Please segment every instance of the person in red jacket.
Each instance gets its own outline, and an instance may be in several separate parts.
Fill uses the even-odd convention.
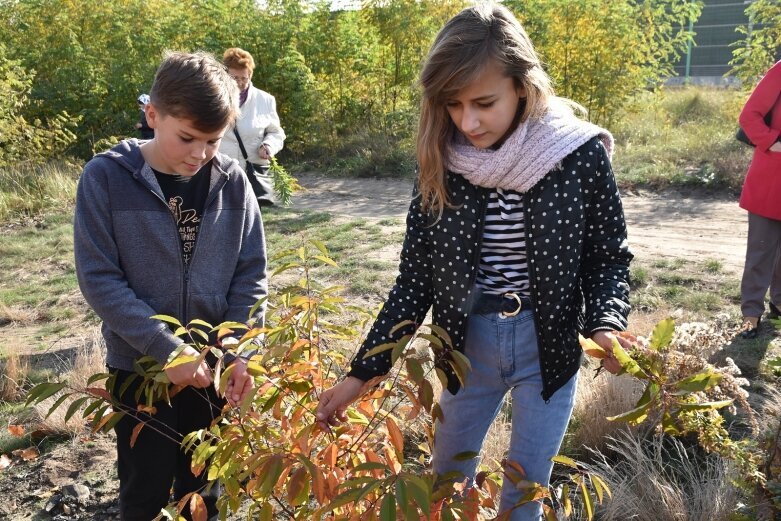
[[[778,318],[781,305],[781,61],[778,61],[764,76],[751,94],[740,115],[739,122],[748,137],[756,146],[744,183],[740,199],[740,207],[748,211],[748,234],[746,258],[741,285],[741,308],[744,324],[743,338],[755,338],[764,309],[764,296],[770,289],[769,318]],[[765,119],[768,114],[772,114],[769,125]]]

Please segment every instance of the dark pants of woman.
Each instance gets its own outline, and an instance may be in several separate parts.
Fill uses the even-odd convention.
[[[781,305],[781,221],[767,218],[748,212],[748,235],[745,265],[741,283],[741,309],[743,317],[761,317],[765,308],[764,300],[769,288],[771,302],[777,306]]]
[[[157,411],[152,417],[139,413],[139,419],[127,414],[116,426],[118,463],[120,514],[122,521],[151,521],[171,500],[171,489],[173,485],[173,500],[177,501],[189,492],[198,491],[204,499],[210,519],[217,519],[216,501],[219,496],[219,487],[216,483],[208,492],[202,489],[206,483],[205,472],[197,477],[190,470],[191,454],[182,451],[180,443],[184,435],[209,426],[214,418],[220,414],[224,400],[218,397],[213,387],[202,389],[187,387],[173,397],[170,406],[163,402],[154,403]],[[132,411],[138,410],[134,394],[142,381],[137,377],[118,400]],[[117,377],[115,392],[119,391],[123,383],[132,373],[122,370],[110,369]],[[141,430],[133,447],[129,444],[134,430],[140,418],[148,422]],[[182,513],[188,520],[190,515],[188,506]],[[157,431],[162,431],[178,441],[172,440]]]

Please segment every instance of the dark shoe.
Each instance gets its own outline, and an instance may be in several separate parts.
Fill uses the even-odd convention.
[[[781,318],[781,311],[771,302],[769,302],[769,309],[768,318],[771,319],[777,319]]]
[[[758,332],[761,320],[762,319],[758,319],[756,326],[752,327],[748,321],[744,322],[744,326],[749,328],[743,331],[739,334],[739,338],[748,340],[751,339],[756,339],[758,336]]]

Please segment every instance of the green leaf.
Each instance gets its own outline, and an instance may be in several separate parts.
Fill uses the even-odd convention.
[[[68,421],[75,413],[86,401],[91,398],[87,396],[84,396],[77,399],[72,402],[69,406],[64,417],[63,423],[67,423]]]
[[[396,521],[396,502],[394,494],[388,492],[383,499],[381,506],[380,513],[380,521]]]
[[[414,383],[419,384],[423,381],[424,377],[425,377],[423,368],[419,361],[413,358],[407,358],[405,362],[406,367],[408,376]]]
[[[401,322],[392,327],[389,333],[391,335],[392,335],[397,331],[402,328],[411,325],[415,325],[415,322],[411,320],[405,320]]]
[[[664,351],[671,343],[675,327],[674,319],[668,318],[659,322],[655,327],[652,333],[650,341],[650,348],[659,351]]]
[[[25,406],[28,406],[34,403],[39,403],[43,401],[61,390],[66,386],[66,382],[44,382],[33,387],[28,394]]]
[[[687,393],[701,392],[716,385],[721,381],[723,377],[720,373],[716,373],[709,369],[705,371],[683,379],[675,383],[674,387]]]
[[[465,451],[457,454],[453,456],[453,460],[458,461],[466,461],[474,459],[478,457],[480,453],[473,451]]]
[[[315,246],[324,256],[329,256],[329,254],[328,250],[326,246],[322,241],[315,239],[310,239],[309,242]]]
[[[328,257],[321,255],[316,255],[311,258],[313,258],[322,262],[326,264],[330,265],[334,267],[338,267],[337,263],[332,259]]]
[[[631,375],[643,379],[647,379],[647,375],[645,373],[635,360],[631,358],[615,338],[614,337],[612,344],[613,350],[613,354],[623,369]]]
[[[179,355],[171,361],[167,363],[164,367],[164,369],[171,369],[180,365],[192,362],[199,358],[191,355]]]
[[[183,326],[179,320],[171,316],[162,314],[155,314],[149,318],[158,320],[172,324],[178,327],[182,327]]]
[[[89,386],[94,383],[101,380],[107,379],[111,377],[111,373],[96,373],[88,378],[86,386]]]
[[[363,358],[365,359],[396,347],[397,343],[385,343],[374,347],[364,354]]]
[[[406,342],[398,342],[394,347],[391,354],[391,365],[395,365],[397,361],[403,354],[406,347]]]
[[[585,511],[588,520],[593,520],[593,506],[591,497],[588,491],[584,480],[582,480],[579,485],[581,491],[581,495],[583,499],[583,507]]]
[[[569,457],[562,455],[557,455],[550,459],[556,463],[564,465],[574,469],[578,469],[578,465],[576,461]]]
[[[410,496],[412,497],[422,513],[427,516],[430,511],[430,508],[432,492],[432,487],[430,483],[418,476],[412,475],[408,475],[404,479],[407,484],[407,490]]]
[[[44,418],[48,418],[67,398],[73,394],[74,393],[65,393],[58,397],[58,398],[49,409]]]
[[[726,400],[718,401],[714,402],[692,403],[679,403],[678,406],[681,410],[685,410],[689,411],[696,410],[716,410],[727,406],[732,404],[734,400],[732,399],[728,399]]]
[[[627,412],[615,416],[607,417],[607,420],[612,421],[624,421],[634,425],[642,423],[647,417],[648,411],[652,402],[650,401]]]

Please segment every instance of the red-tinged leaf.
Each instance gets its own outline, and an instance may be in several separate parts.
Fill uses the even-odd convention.
[[[22,437],[25,433],[25,429],[23,426],[19,425],[9,425],[8,428],[8,432],[12,435],[16,437]]]
[[[139,422],[133,429],[130,440],[129,444],[131,448],[133,448],[142,429],[142,428],[147,424],[143,422]]]
[[[12,462],[10,458],[5,454],[1,454],[3,455],[0,455],[0,471],[1,471],[11,466]]]
[[[308,477],[305,467],[301,467],[292,474],[287,486],[287,500],[293,507],[300,505],[304,500],[302,492],[305,490],[305,486],[308,482]]]
[[[190,499],[189,506],[191,515],[193,521],[207,521],[207,511],[205,503],[203,499],[199,494],[195,493]]]
[[[386,418],[385,423],[394,448],[400,459],[403,453],[404,441],[403,435],[401,431],[394,420],[390,416]]]
[[[502,463],[505,473],[511,481],[515,484],[526,478],[526,473],[522,466],[519,463],[509,459],[505,459]]]
[[[96,397],[101,398],[107,401],[111,401],[111,397],[109,393],[106,389],[102,388],[92,387],[88,387],[84,390],[89,394]]]

